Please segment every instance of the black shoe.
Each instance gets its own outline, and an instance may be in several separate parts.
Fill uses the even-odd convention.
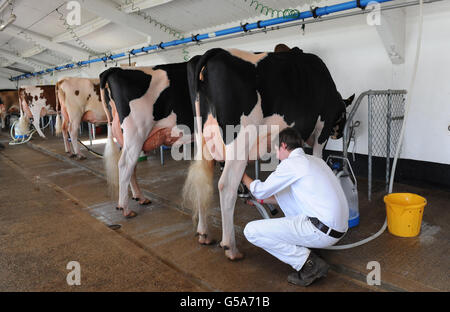
[[[297,285],[304,286],[304,287],[308,286],[312,283],[317,279],[326,275],[328,271],[330,266],[322,259],[316,255],[311,251],[308,258],[303,266],[300,271],[292,273],[288,277],[288,282]]]
[[[250,192],[246,186],[242,183],[241,182],[238,188],[238,197],[243,198],[249,198],[250,196]]]

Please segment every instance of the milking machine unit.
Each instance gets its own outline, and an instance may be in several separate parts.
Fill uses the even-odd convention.
[[[19,123],[16,123],[14,126],[14,139],[27,139],[29,135],[29,129],[27,126],[24,130],[23,128],[19,126]]]
[[[21,114],[20,118],[15,120],[11,123],[10,135],[12,139],[13,140],[8,143],[11,145],[23,144],[29,141],[36,130],[34,130],[34,129],[30,131],[30,127],[28,122],[24,120],[25,116]]]
[[[15,120],[11,125],[10,134],[12,140],[8,143],[11,145],[16,145],[26,143],[31,140],[33,134],[38,131],[37,130],[33,128],[34,129],[30,129],[30,124],[25,118],[22,111],[20,118]],[[42,130],[49,126],[50,122],[51,124],[51,120],[49,117],[49,122],[41,128]]]
[[[359,211],[358,200],[357,181],[350,163],[348,159],[342,156],[331,155],[327,157],[326,162],[331,168],[338,179],[340,183],[346,197],[349,209],[349,214],[348,227],[351,228],[359,224]]]

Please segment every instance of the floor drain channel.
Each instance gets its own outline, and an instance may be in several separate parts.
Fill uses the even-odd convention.
[[[121,225],[119,224],[111,224],[107,225],[110,229],[115,230],[119,230],[121,227]]]

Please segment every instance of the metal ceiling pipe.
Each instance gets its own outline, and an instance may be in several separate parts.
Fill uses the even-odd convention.
[[[240,33],[228,36],[225,38],[220,38],[212,39],[208,40],[208,43],[223,40],[243,37],[260,33],[266,33],[272,31],[278,30],[291,27],[295,27],[303,25],[324,22],[341,18],[359,15],[369,14],[372,11],[368,10],[360,10],[351,12],[338,14],[318,19],[302,21],[293,22],[286,25],[279,25],[264,29],[260,29],[245,33]],[[381,11],[385,11],[402,8],[419,5],[419,0],[413,0],[415,1],[410,1],[396,4],[388,5],[381,7]],[[444,0],[424,0],[423,4],[428,4],[436,2],[443,1]],[[169,51],[180,48],[182,47],[173,47],[166,50]]]
[[[153,50],[164,51],[164,49],[170,50],[180,48],[175,46],[190,44],[209,39],[209,42],[256,33],[304,24],[323,21],[336,18],[333,16],[326,18],[316,18],[310,21],[301,21],[312,17],[319,17],[333,13],[358,8],[358,2],[361,8],[367,6],[372,0],[359,0],[361,1],[351,1],[335,5],[315,8],[314,11],[306,11],[298,14],[294,17],[284,17],[271,19],[234,27],[218,31],[200,35],[196,35],[189,38],[175,40],[168,42],[163,42],[159,44],[132,50],[128,52],[124,52],[117,54],[79,62],[60,66],[40,71],[41,72],[30,73],[14,77],[10,80],[17,80],[24,79],[51,72],[74,68],[76,66],[81,67],[92,63],[101,62],[118,59],[142,53],[147,53]],[[413,5],[417,5],[418,1],[414,1],[390,6],[391,9]],[[335,17],[344,17],[359,14],[363,14],[367,11],[361,11],[345,13]],[[394,0],[378,0],[377,3],[389,2]],[[441,0],[431,0],[429,1],[424,1],[424,3],[436,2]],[[224,38],[217,38],[217,37],[227,36]],[[286,25],[280,25],[285,23],[290,23]],[[385,10],[382,6],[380,10]]]
[[[284,17],[265,20],[254,23],[234,27],[206,34],[198,35],[188,38],[175,40],[168,42],[163,42],[158,45],[153,45],[139,49],[134,49],[128,52],[124,52],[117,54],[80,62],[60,66],[36,72],[13,77],[12,80],[18,80],[36,76],[64,69],[72,68],[76,66],[80,67],[89,64],[99,62],[105,62],[130,55],[135,55],[139,53],[147,53],[150,51],[189,43],[228,35],[241,32],[246,32],[253,29],[264,28],[268,26],[291,22],[296,20],[300,20],[312,17],[317,17],[336,12],[367,6],[371,0],[356,0],[329,6],[315,8],[314,11],[306,11],[298,14],[294,17]],[[392,1],[394,0],[378,0],[379,3]]]
[[[339,4],[328,6],[315,8],[314,10],[301,12],[292,17],[280,17],[271,19],[225,29],[214,32],[194,36],[190,38],[181,39],[155,45],[131,51],[132,54],[151,51],[160,48],[162,49],[167,47],[199,41],[217,37],[225,36],[241,32],[245,32],[257,29],[268,27],[313,17],[315,18],[330,14],[331,13],[343,11],[358,8],[358,2],[361,7],[366,7],[372,0],[361,0],[359,1],[351,1]],[[394,0],[378,0],[377,3],[389,2]]]
[[[337,14],[330,16],[309,20],[296,21],[291,23],[272,26],[247,32],[242,32],[234,34],[229,35],[225,37],[209,38],[206,43],[216,42],[230,39],[241,38],[247,36],[274,31],[286,28],[297,27],[302,25],[318,23],[352,16],[368,14],[372,12],[371,10],[361,10],[345,13]],[[381,11],[385,11],[402,8],[413,6],[420,4],[418,0],[406,2],[396,4],[388,5],[381,7]],[[197,43],[193,42],[189,42],[184,45],[179,45],[151,51],[150,53],[160,53],[167,52],[188,47]],[[127,56],[129,54],[123,53],[119,54],[110,56],[114,59]],[[424,4],[427,4],[442,1],[444,0],[424,0]],[[89,64],[93,62],[97,62],[99,60],[97,59],[89,61]],[[105,58],[98,58],[103,61]]]

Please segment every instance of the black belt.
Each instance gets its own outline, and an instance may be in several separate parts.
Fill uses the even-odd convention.
[[[332,229],[331,230],[328,234],[328,232],[330,229],[329,227],[316,218],[309,217],[309,219],[314,226],[324,233],[334,238],[340,238],[346,233],[344,232],[339,232]]]

